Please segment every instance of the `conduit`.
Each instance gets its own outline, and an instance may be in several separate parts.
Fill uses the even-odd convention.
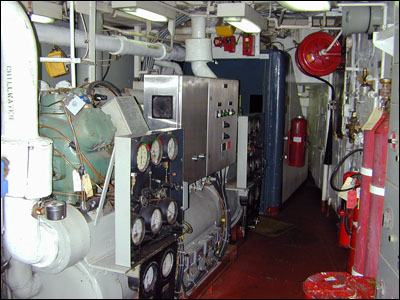
[[[171,68],[173,69],[175,74],[178,75],[183,75],[183,72],[181,67],[178,63],[174,62],[166,61],[155,60],[154,64],[162,67]]]
[[[166,47],[163,43],[157,43],[155,44],[129,39],[123,36],[108,36],[96,34],[96,50],[108,52],[115,55],[135,55],[151,57],[161,60],[167,60],[184,61],[185,57],[185,49],[179,46],[175,45],[169,54]],[[44,43],[56,44],[60,46],[70,46],[69,34],[70,36],[70,30],[66,28],[47,24],[42,24],[36,23],[35,26],[38,36],[39,42]],[[85,33],[79,30],[75,30],[75,46],[79,48],[87,48]]]
[[[207,65],[207,61],[208,62],[212,61],[211,43],[211,39],[205,38],[206,32],[206,20],[204,16],[192,16],[192,39],[188,39],[185,41],[186,47],[186,56],[185,61],[191,62],[192,69],[194,76],[216,78],[217,76],[213,72]]]

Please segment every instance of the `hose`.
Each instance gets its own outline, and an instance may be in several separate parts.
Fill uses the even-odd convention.
[[[179,237],[178,240],[178,255],[179,253],[178,262],[178,270],[176,286],[175,291],[176,298],[179,299],[181,287],[182,286],[184,271],[184,256],[183,245],[183,241],[182,237]]]
[[[107,88],[112,91],[115,95],[116,96],[121,96],[121,92],[115,86],[110,83],[106,81],[103,81],[100,80],[90,83],[87,89],[87,94],[91,95],[93,100],[94,100],[94,94],[93,96],[94,88],[97,86],[103,86]]]
[[[352,155],[357,152],[362,152],[363,150],[364,149],[361,148],[353,150],[344,156],[339,162],[336,166],[331,176],[330,181],[331,188],[336,191],[339,192],[349,191],[357,188],[360,187],[360,184],[356,185],[353,187],[342,190],[334,186],[334,185],[333,181],[336,174],[341,166],[345,161],[346,159]]]

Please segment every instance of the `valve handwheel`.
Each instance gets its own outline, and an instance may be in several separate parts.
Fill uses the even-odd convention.
[[[297,65],[302,72],[307,75],[324,76],[334,72],[341,62],[341,45],[337,40],[328,52],[324,53],[336,38],[324,32],[318,32],[309,35],[301,42],[295,53],[295,60]]]

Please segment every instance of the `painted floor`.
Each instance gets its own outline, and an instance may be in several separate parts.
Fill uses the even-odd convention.
[[[315,185],[311,177],[285,202],[278,216],[273,217],[277,220],[294,224],[295,228],[277,237],[268,237],[254,232],[250,232],[247,239],[237,247],[237,259],[213,282],[200,299],[304,299],[305,295],[302,286],[303,282],[310,276],[320,272],[347,272],[349,250],[338,246],[338,219],[331,209],[329,216],[321,211],[321,192]]]

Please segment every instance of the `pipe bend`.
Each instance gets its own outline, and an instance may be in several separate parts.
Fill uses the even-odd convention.
[[[203,61],[194,61],[190,64],[192,64],[192,70],[195,76],[203,77],[216,78],[218,78],[217,77],[213,71],[208,67],[207,62]]]

